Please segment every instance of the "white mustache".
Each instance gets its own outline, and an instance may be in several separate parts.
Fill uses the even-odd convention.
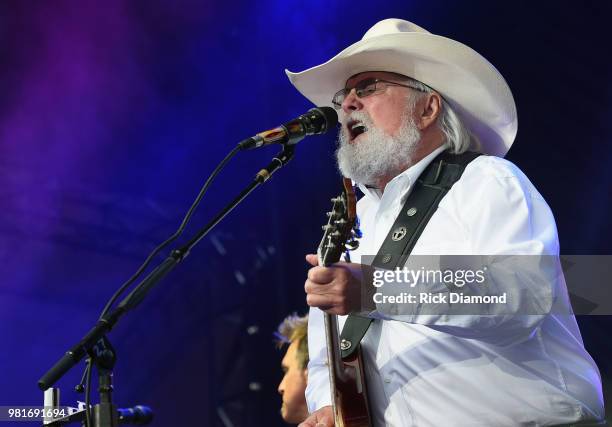
[[[340,144],[347,144],[349,140],[349,131],[347,127],[347,124],[352,121],[357,121],[362,123],[369,130],[375,127],[374,123],[372,119],[368,113],[363,111],[356,111],[344,116],[342,121],[343,125],[340,130],[339,135],[339,140]]]

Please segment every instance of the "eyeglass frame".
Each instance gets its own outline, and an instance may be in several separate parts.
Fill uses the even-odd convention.
[[[409,88],[422,92],[426,92],[424,90],[415,86],[399,83],[377,78],[373,78],[369,79],[364,79],[351,88],[344,88],[334,94],[332,100],[332,104],[336,110],[340,110],[342,108],[342,104],[346,98],[354,88],[356,96],[360,99],[382,92],[390,85],[391,85]],[[364,96],[359,95],[359,90],[363,90],[369,85],[374,84],[375,90]],[[378,83],[385,83],[386,85],[380,89],[378,87]],[[337,98],[342,95],[344,95],[341,102],[337,102]],[[362,87],[358,87],[364,84],[364,82],[368,82]]]

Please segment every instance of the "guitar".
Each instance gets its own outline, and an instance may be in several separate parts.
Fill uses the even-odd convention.
[[[350,359],[343,360],[341,355],[337,319],[337,315],[324,314],[328,362],[335,427],[371,427],[371,420],[367,397],[361,350],[360,347]],[[343,179],[344,190],[342,194],[332,200],[333,204],[332,211],[328,213],[329,219],[327,224],[323,227],[324,233],[317,252],[319,265],[327,267],[339,261],[345,249],[354,250],[358,245],[356,239],[360,234],[357,228],[356,203],[356,198],[351,180]]]

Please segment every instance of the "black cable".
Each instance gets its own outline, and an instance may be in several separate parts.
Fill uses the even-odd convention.
[[[235,155],[241,149],[237,145],[218,165],[206,181],[192,205],[186,214],[182,222],[177,231],[154,249],[149,255],[144,262],[138,269],[113,295],[104,308],[99,318],[102,319],[119,297],[142,273],[147,267],[153,258],[163,249],[178,238],[183,232],[195,210],[201,201],[204,195],[216,177],[225,166]]]
[[[92,365],[93,361],[91,357],[88,357],[87,361],[86,374],[85,399],[85,427],[92,427],[91,418],[90,405],[91,395],[90,397],[91,391]]]
[[[162,250],[177,239],[182,234],[195,210],[197,208],[208,189],[216,177],[231,159],[240,151],[240,147],[236,146],[231,150],[215,169],[207,179],[193,203],[185,215],[178,229],[169,237],[152,251],[138,269],[112,296],[105,306],[100,316],[100,320],[105,316],[112,306],[126,289],[141,275],[155,256]],[[89,357],[89,362],[86,368],[86,375],[87,377],[85,389],[86,411],[86,427],[91,427],[90,410],[91,381],[92,369],[92,361]]]
[[[75,390],[77,393],[81,393],[85,391],[84,383],[86,378],[87,370],[88,363],[87,362],[80,381],[78,385],[76,387],[75,385]]]

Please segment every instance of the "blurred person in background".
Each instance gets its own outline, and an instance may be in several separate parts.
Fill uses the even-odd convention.
[[[308,316],[299,317],[294,313],[283,320],[276,333],[278,347],[281,348],[288,344],[287,350],[281,362],[284,375],[278,387],[278,391],[282,398],[281,416],[285,422],[292,424],[299,424],[309,416],[305,396],[305,391],[307,383],[308,347],[307,331],[308,325]]]

